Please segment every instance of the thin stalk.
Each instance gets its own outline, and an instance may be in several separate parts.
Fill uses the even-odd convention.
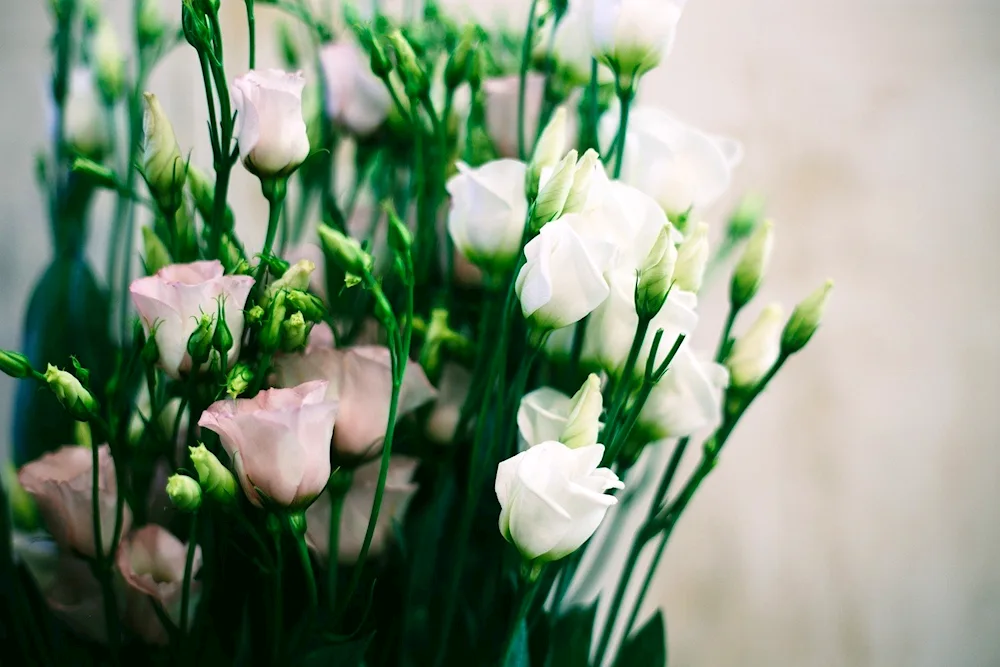
[[[514,645],[521,623],[525,618],[531,608],[532,603],[539,589],[541,581],[541,577],[537,576],[532,580],[528,581],[522,588],[518,607],[512,626],[506,640],[504,649],[502,653],[503,657],[500,663],[501,667],[508,665]]]
[[[578,374],[581,357],[589,321],[589,315],[576,322],[574,329],[570,359],[570,378],[575,381]]]
[[[99,448],[96,443],[91,445],[92,457],[92,488],[91,499],[92,525],[94,545],[94,565],[96,576],[102,588],[103,608],[112,663],[116,665],[119,663],[119,647],[120,637],[117,626],[118,618],[114,593],[110,575],[112,553],[105,554],[103,548],[103,542],[100,507],[100,479]]]
[[[336,604],[338,584],[338,560],[340,531],[339,526],[347,490],[349,490],[350,484],[345,482],[343,489],[331,487],[329,533],[328,545],[327,582],[328,605],[331,610],[336,608]],[[350,474],[339,470],[337,474]]]
[[[651,318],[645,317],[640,317],[637,326],[626,362],[622,371],[620,381],[612,396],[611,411],[606,421],[605,430],[611,435],[619,429],[617,423],[629,394],[633,372],[651,323]]]
[[[262,190],[269,204],[269,214],[268,225],[261,257],[266,258],[271,255],[279,225],[287,188],[287,179],[283,178],[262,180]],[[255,278],[258,288],[262,288],[262,280],[267,270],[267,264],[262,260],[258,266]]]
[[[306,580],[309,608],[309,614],[315,613],[318,606],[318,596],[316,580],[304,534],[295,534],[298,555]],[[331,558],[335,558],[335,554],[331,554]]]
[[[282,639],[283,605],[282,577],[283,571],[282,535],[280,530],[271,531],[275,549],[275,568],[272,579],[273,586],[272,615],[271,622],[272,634],[272,664],[278,664]]]
[[[254,0],[245,0],[248,25],[249,61],[249,70],[255,70],[256,54],[256,35],[254,9]]]
[[[631,86],[625,87],[621,86],[620,82],[616,82],[616,91],[620,104],[620,119],[615,148],[615,163],[613,175],[613,179],[619,179],[621,175],[627,135],[627,128],[631,103],[634,97],[634,91]]]
[[[735,304],[731,304],[728,312],[727,317],[720,339],[715,357],[715,363],[723,363],[728,354],[730,346],[731,333],[736,319],[740,310]]]
[[[195,510],[191,515],[190,529],[187,548],[182,586],[180,628],[183,636],[187,638],[189,616],[190,594],[194,556],[197,547],[198,535],[198,523],[199,511]]]
[[[608,616],[597,647],[593,664],[599,666],[603,665],[605,654],[609,645],[617,619],[617,615],[626,593],[629,582],[643,548],[649,539],[644,527],[640,531],[633,543],[622,571],[608,612]]]
[[[518,156],[522,161],[526,159],[525,130],[525,115],[527,80],[527,75],[530,62],[533,43],[537,4],[537,0],[532,0],[530,4],[528,22],[522,48],[519,75],[517,132]]]

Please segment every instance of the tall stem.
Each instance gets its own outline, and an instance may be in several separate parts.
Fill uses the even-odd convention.
[[[632,384],[633,372],[651,323],[651,318],[640,316],[632,344],[618,383],[612,396],[611,411],[606,421],[606,429],[608,434],[614,435],[619,427],[617,423],[629,394]]]
[[[279,225],[287,188],[287,178],[261,179],[262,190],[269,204],[269,220],[261,258],[268,258],[272,253],[274,243]],[[262,287],[261,282],[267,269],[267,263],[262,260],[257,269],[256,278],[258,288]]]
[[[598,646],[593,664],[599,667],[603,664],[605,654],[607,650],[616,624],[618,611],[624,599],[630,579],[643,548],[649,539],[644,526],[640,531],[632,545],[624,567],[619,578],[612,602],[609,608],[608,615]]]
[[[530,62],[533,43],[537,4],[537,0],[532,0],[530,5],[527,26],[522,48],[519,76],[518,103],[517,133],[518,155],[522,162],[526,157],[525,126],[527,75]]]
[[[199,511],[196,509],[191,515],[190,529],[187,548],[182,586],[180,628],[182,635],[186,639],[188,630],[190,598],[190,594],[194,556],[197,548],[198,534],[198,521]]]
[[[295,534],[298,555],[306,581],[310,613],[314,613],[318,606],[318,595],[314,572],[304,534],[304,532]],[[335,559],[335,554],[330,555]]]
[[[723,363],[729,352],[731,333],[737,316],[740,310],[735,304],[731,304],[728,312],[727,317],[720,339],[715,358],[715,363]]]
[[[532,603],[539,589],[541,582],[540,572],[536,571],[524,578],[524,584],[521,588],[518,608],[505,643],[502,659],[500,663],[501,667],[511,664],[510,659],[520,627],[531,608]]]
[[[620,104],[620,119],[615,148],[615,165],[613,175],[614,180],[620,178],[622,170],[627,134],[627,128],[631,103],[634,97],[634,90],[630,85],[626,86],[622,86],[620,82],[616,82],[616,91]]]
[[[256,35],[254,9],[254,0],[245,0],[248,25],[249,61],[249,70],[255,69],[256,55]]]
[[[331,610],[336,609],[336,605],[338,582],[338,556],[339,552],[340,522],[345,499],[350,486],[352,473],[342,470],[336,472],[330,482],[328,489],[331,504],[329,526],[327,576],[328,605]],[[336,479],[341,475],[346,475],[346,480]]]

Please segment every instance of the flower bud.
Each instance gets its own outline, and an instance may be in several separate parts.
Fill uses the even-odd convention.
[[[297,291],[308,290],[312,274],[316,268],[315,263],[307,259],[299,260],[295,265],[290,265],[275,257],[261,258],[261,262],[266,262],[270,269],[274,269],[274,264],[279,262],[285,265],[280,277],[269,285],[262,301],[262,305],[268,305],[273,296],[280,291]]]
[[[409,253],[413,243],[413,239],[410,230],[389,204],[385,209],[387,214],[388,222],[388,239],[390,247],[399,255],[405,255]]]
[[[399,29],[395,29],[386,37],[395,50],[398,68],[403,80],[405,90],[410,99],[418,99],[429,91],[429,80],[420,66],[416,55],[409,42]]]
[[[580,159],[576,166],[573,183],[563,209],[563,214],[576,213],[583,211],[586,205],[590,192],[590,187],[597,169],[602,169],[599,155],[595,149],[588,149]]]
[[[74,429],[73,442],[88,449],[93,448],[93,434],[88,422],[76,421],[74,424]]]
[[[77,157],[73,162],[71,169],[73,173],[82,175],[94,182],[95,185],[109,190],[118,191],[120,187],[116,173],[112,168],[83,157]]]
[[[160,358],[160,353],[158,344],[156,338],[156,332],[154,328],[144,342],[142,350],[140,354],[143,364],[150,367],[155,366]],[[140,335],[145,335],[140,322],[138,327]],[[159,326],[158,324],[153,326]]]
[[[304,348],[308,338],[309,328],[302,313],[297,311],[282,323],[282,332],[281,347],[284,352],[292,352],[300,350]]]
[[[188,512],[193,512],[200,507],[202,500],[202,490],[199,484],[193,478],[180,474],[174,474],[168,478],[166,486],[166,492],[174,506],[183,511]]]
[[[214,333],[212,347],[221,354],[223,358],[228,358],[228,352],[234,347],[234,338],[230,329],[226,321],[223,305],[223,298],[220,296],[217,314],[217,322]]]
[[[31,495],[27,493],[20,483],[17,472],[12,462],[8,461],[3,468],[3,484],[6,488],[12,518],[15,527],[25,531],[34,531],[38,526],[38,509]]]
[[[236,503],[238,490],[236,479],[227,467],[200,442],[197,447],[189,447],[190,457],[197,473],[200,484],[205,493],[220,504],[228,505]]]
[[[557,218],[561,215],[574,181],[578,155],[576,150],[571,150],[555,168],[554,172],[541,189],[532,211],[531,228],[537,232],[546,224]]]
[[[393,68],[392,62],[389,58],[381,41],[369,30],[363,30],[360,36],[361,43],[370,54],[370,69],[375,76],[381,79],[388,77]]]
[[[160,269],[173,263],[170,253],[165,244],[150,226],[142,227],[142,231],[144,254],[144,262],[146,271],[146,275],[155,275]]]
[[[764,199],[759,195],[749,193],[740,202],[727,223],[727,237],[732,241],[739,241],[751,235],[763,217],[764,209]]]
[[[261,323],[265,315],[264,309],[259,305],[255,305],[247,311],[246,318],[247,325],[257,325]]]
[[[287,313],[285,292],[280,292],[275,295],[270,304],[268,311],[267,319],[261,332],[261,343],[266,350],[275,351],[280,347],[282,339],[282,327]]]
[[[211,50],[211,30],[203,13],[194,7],[193,0],[182,0],[182,31],[189,44],[200,54]]]
[[[671,228],[668,223],[661,230],[639,273],[636,291],[636,309],[640,317],[651,318],[660,312],[668,296],[678,256],[678,252],[671,239]]]
[[[540,178],[544,172],[557,166],[564,155],[567,143],[568,125],[568,113],[564,104],[556,109],[539,137],[534,149],[528,171],[526,187],[529,194],[529,199],[533,199],[538,191]]]
[[[734,308],[739,309],[748,303],[756,294],[763,280],[771,254],[773,243],[773,224],[770,220],[760,224],[749,241],[735,269],[730,289],[730,299]]]
[[[293,290],[286,293],[286,301],[288,305],[302,314],[307,321],[314,322],[320,322],[325,318],[327,311],[325,306],[320,298],[308,292],[299,290]]]
[[[457,45],[448,60],[445,68],[444,79],[448,89],[455,89],[467,78],[473,54],[476,48],[479,38],[479,26],[470,23],[466,25]]]
[[[559,439],[565,446],[575,449],[597,444],[599,431],[601,426],[599,419],[603,408],[603,400],[599,377],[592,372],[572,400],[572,407],[565,427]]]
[[[125,60],[118,40],[110,21],[103,19],[98,24],[94,39],[94,51],[93,55],[98,86],[106,102],[111,103],[118,99],[123,91],[125,78]]]
[[[18,379],[22,379],[29,376],[34,372],[30,361],[25,355],[9,350],[0,350],[0,371],[13,378]]]
[[[321,225],[319,231],[320,240],[324,250],[345,272],[360,276],[371,271],[373,264],[372,257],[364,251],[358,241],[326,225]]]
[[[67,95],[64,104],[64,131],[66,144],[76,153],[99,161],[111,148],[110,125],[106,110],[100,101],[93,71],[77,67],[70,73]]]
[[[197,369],[208,360],[211,352],[213,340],[213,327],[214,317],[207,314],[203,314],[200,319],[197,327],[187,341],[186,349],[192,360],[192,368]]]
[[[828,298],[833,286],[833,280],[828,280],[804,300],[796,306],[783,331],[781,341],[781,349],[783,354],[792,354],[801,350],[810,340],[818,328],[823,316]]]
[[[85,389],[78,379],[69,373],[49,364],[44,375],[46,382],[60,403],[74,419],[81,421],[87,421],[97,412],[99,405],[97,401],[89,391]]]
[[[160,0],[140,0],[140,6],[138,19],[138,30],[141,43],[146,44],[155,44],[162,36],[165,29],[165,25],[160,7]]]
[[[249,365],[241,361],[231,370],[228,377],[226,386],[228,395],[234,399],[246,391],[249,387],[254,377],[253,371]]]
[[[682,290],[697,293],[701,287],[709,256],[708,227],[707,223],[699,223],[692,232],[683,242],[679,248],[674,273],[675,285]]]
[[[183,185],[186,179],[187,166],[182,156],[172,127],[155,94],[147,92],[143,95],[145,103],[144,124],[144,147],[141,171],[158,206],[168,218],[173,216],[182,204]]]
[[[732,385],[739,387],[751,387],[761,380],[778,358],[781,345],[781,329],[784,322],[784,313],[780,304],[771,304],[764,309],[749,330],[735,342],[726,362],[729,369]]]

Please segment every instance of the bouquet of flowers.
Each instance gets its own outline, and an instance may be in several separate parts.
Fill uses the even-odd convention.
[[[743,414],[818,328],[831,284],[823,285],[785,317],[779,305],[766,306],[739,337],[732,330],[764,280],[774,232],[753,201],[735,211],[714,254],[700,212],[725,192],[741,147],[633,102],[645,76],[670,50],[684,0],[533,0],[524,32],[485,28],[444,12],[433,0],[402,18],[343,4],[314,9],[301,0],[245,0],[250,62],[225,60],[218,0],[182,0],[182,25],[169,27],[154,0],[135,0],[129,59],[95,1],[52,0],[52,141],[37,163],[52,233],[53,259],[36,286],[25,319],[23,352],[0,351],[0,369],[20,381],[11,465],[0,498],[0,643],[11,664],[367,665],[661,666],[667,663],[665,618],[642,613],[650,582],[675,526],[718,461]],[[187,149],[146,81],[158,62],[175,47],[195,50],[207,111],[212,161]],[[256,175],[270,214],[262,248],[242,243],[227,198],[234,168]],[[713,355],[697,352],[716,338],[697,330],[699,290],[737,254],[729,285],[729,314]],[[84,250],[94,195],[104,189],[115,198],[105,285],[95,277]],[[256,60],[256,11],[286,13],[279,35],[284,69],[262,68]],[[692,442],[697,462],[688,478],[677,474]],[[141,265],[132,260],[136,229],[141,233]]]

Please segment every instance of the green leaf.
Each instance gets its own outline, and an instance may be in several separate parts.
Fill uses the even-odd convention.
[[[570,610],[555,621],[552,629],[550,647],[546,667],[589,667],[589,656],[597,605],[596,600],[590,607],[584,608],[577,607]]]
[[[667,663],[667,652],[665,620],[661,611],[657,611],[643,627],[626,641],[620,650],[613,667],[665,667]]]
[[[503,663],[503,667],[530,667],[527,624],[525,619],[521,619],[516,629],[512,643]]]

